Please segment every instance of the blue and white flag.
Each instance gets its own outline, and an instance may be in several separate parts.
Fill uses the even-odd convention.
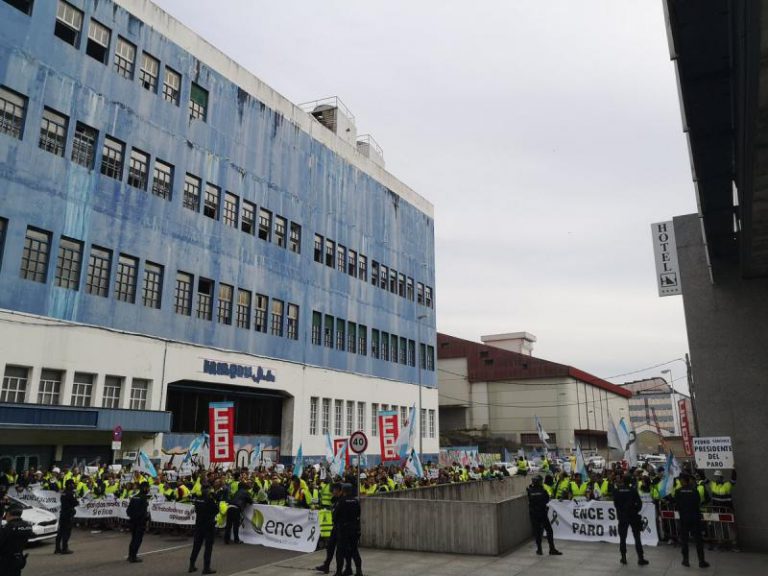
[[[401,422],[400,430],[397,438],[395,442],[395,447],[400,457],[401,461],[409,457],[411,450],[414,446],[415,427],[416,417],[416,409],[415,404],[410,408],[408,418],[405,422]]]
[[[148,474],[153,478],[157,478],[157,472],[155,468],[147,454],[142,450],[140,450],[137,457],[137,460],[134,467],[135,469]]]
[[[204,432],[195,437],[190,444],[181,464],[182,466],[188,463],[192,458],[192,457],[197,455],[203,447],[208,446],[208,434]]]
[[[420,478],[424,478],[424,471],[419,457],[415,449],[412,448],[408,457],[406,461],[405,467],[405,471],[416,477]]]
[[[255,446],[254,450],[251,453],[248,469],[253,472],[260,465],[261,457],[263,449],[263,444],[259,441]]]
[[[624,457],[630,466],[636,466],[638,462],[637,453],[636,436],[634,431],[631,426],[627,424],[623,417],[619,420],[619,427],[618,431],[620,440],[624,451]]]
[[[333,463],[335,455],[333,447],[333,443],[330,436],[329,432],[326,432],[326,444],[325,448],[326,452],[325,457],[326,463],[330,465]]]
[[[607,443],[608,447],[616,450],[622,453],[622,459],[623,457],[625,447],[620,438],[620,435],[615,425],[614,421],[612,417],[609,412],[609,426],[607,436]]]
[[[538,416],[534,416],[537,431],[540,441],[544,444],[545,448],[549,449],[549,445],[547,441],[549,440],[549,436],[547,432],[543,428],[540,418]]]
[[[676,477],[681,473],[681,469],[677,461],[670,450],[668,454],[663,478],[659,486],[659,497],[662,498],[672,494]]]
[[[587,480],[588,478],[586,464],[582,451],[580,443],[576,442],[576,468],[575,472],[581,474],[583,480]]]
[[[294,470],[293,474],[300,478],[302,475],[304,466],[303,461],[303,445],[300,444],[297,454],[294,466]]]
[[[330,467],[330,471],[333,476],[342,476],[344,472],[346,463],[347,445],[347,441],[340,444],[338,450],[334,456],[333,460]]]

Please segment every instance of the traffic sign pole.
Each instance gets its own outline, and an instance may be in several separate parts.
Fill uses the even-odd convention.
[[[357,491],[358,499],[360,496],[360,487],[361,465],[361,454],[367,449],[368,443],[367,437],[363,431],[356,431],[350,436],[349,445],[351,449],[357,456]]]

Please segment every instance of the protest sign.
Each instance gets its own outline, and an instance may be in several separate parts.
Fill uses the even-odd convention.
[[[619,543],[618,528],[618,522],[613,502],[607,501],[578,501],[570,500],[566,501],[550,500],[549,505],[549,516],[555,539],[570,540]],[[642,507],[641,516],[642,520],[641,541],[644,546],[656,546],[658,542],[658,536],[655,509],[653,503],[645,502]],[[629,542],[634,542],[630,531],[628,538]]]
[[[303,552],[312,552],[316,549],[320,535],[318,511],[275,506],[261,505],[250,505],[245,510],[242,527],[240,531],[240,539],[244,542],[251,544],[260,544],[265,546]]]

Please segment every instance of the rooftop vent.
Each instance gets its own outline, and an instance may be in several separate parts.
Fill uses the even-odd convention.
[[[536,337],[530,333],[524,332],[518,332],[514,333],[509,333],[481,336],[481,341],[485,344],[493,347],[524,354],[529,356],[532,355],[533,345],[536,341]]]
[[[356,145],[357,135],[354,116],[338,97],[335,96],[305,103],[299,105],[301,109],[312,115],[317,121],[348,143],[354,146]]]
[[[383,150],[369,133],[358,137],[356,144],[358,152],[383,168],[385,164],[383,156]]]

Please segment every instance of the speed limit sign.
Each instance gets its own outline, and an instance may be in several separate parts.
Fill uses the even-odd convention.
[[[368,445],[368,441],[367,437],[364,432],[360,431],[355,431],[350,437],[350,447],[352,451],[356,454],[361,454],[367,449]]]

